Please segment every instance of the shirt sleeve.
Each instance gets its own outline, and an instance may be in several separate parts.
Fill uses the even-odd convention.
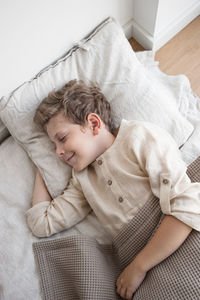
[[[47,237],[52,235],[58,232],[68,229],[79,222],[86,217],[91,210],[91,208],[83,195],[81,187],[77,179],[73,176],[69,182],[67,189],[63,193],[63,194],[53,199],[51,202],[47,201],[41,202],[29,209],[26,213],[28,226],[29,226],[35,236],[40,237]]]
[[[190,179],[186,173],[187,167],[182,158],[181,153],[172,137],[164,130],[150,123],[148,125],[140,127],[136,136],[133,137],[133,147],[140,166],[145,173],[149,178],[150,186],[153,193],[156,196],[160,199],[160,203],[161,209],[164,214],[171,215],[200,232],[200,183],[191,183]]]

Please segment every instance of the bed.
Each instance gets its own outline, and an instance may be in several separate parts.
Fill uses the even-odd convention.
[[[56,239],[74,235],[86,235],[95,239],[102,244],[109,244],[111,239],[100,224],[92,211],[87,218],[72,228],[48,238],[37,238],[33,236],[26,223],[26,212],[30,207],[36,169],[38,167],[53,198],[59,195],[65,187],[71,175],[71,170],[55,157],[53,146],[43,132],[34,124],[32,119],[37,106],[50,90],[60,88],[65,82],[75,78],[97,83],[109,100],[114,113],[114,120],[116,128],[122,118],[144,120],[155,123],[164,128],[173,136],[181,150],[184,161],[188,165],[200,156],[200,99],[192,92],[188,78],[183,75],[169,76],[161,72],[152,51],[134,52],[128,42],[119,23],[110,16],[100,24],[71,49],[67,49],[64,55],[57,61],[40,72],[31,80],[26,82],[10,93],[1,98],[0,103],[0,204],[1,241],[0,250],[0,300],[18,300],[27,299],[42,300],[42,293],[39,275],[33,252],[32,244],[36,242]]]

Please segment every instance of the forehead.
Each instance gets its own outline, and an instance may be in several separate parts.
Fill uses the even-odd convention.
[[[48,134],[50,138],[54,138],[55,134],[59,132],[60,131],[68,129],[73,123],[67,118],[66,118],[62,112],[60,112],[51,118],[47,124],[46,129]]]

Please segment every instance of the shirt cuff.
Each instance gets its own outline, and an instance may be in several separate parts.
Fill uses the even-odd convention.
[[[36,204],[28,210],[25,214],[27,218],[27,223],[29,227],[35,236],[40,237],[45,237],[50,235],[45,225],[43,224],[39,224],[41,223],[40,218],[46,212],[48,207],[49,207],[50,203],[49,201],[44,201]]]

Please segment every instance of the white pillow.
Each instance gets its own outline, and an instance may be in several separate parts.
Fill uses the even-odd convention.
[[[166,97],[158,83],[139,61],[126,38],[120,25],[113,18],[108,18],[93,31],[87,38],[80,41],[80,43],[71,49],[66,56],[44,70],[32,80],[25,83],[8,96],[3,97],[0,102],[0,116],[12,135],[24,148],[40,170],[45,181],[50,194],[54,197],[60,194],[66,186],[71,174],[71,169],[56,157],[53,146],[46,135],[32,122],[33,116],[37,107],[42,100],[51,90],[60,88],[68,81],[75,78],[93,82],[98,84],[109,101],[113,110],[115,127],[119,125],[122,118],[142,120],[153,122],[166,129],[174,138],[179,146],[185,142],[193,130],[193,126],[180,113],[176,102],[170,98],[170,93]]]
[[[8,130],[5,126],[1,119],[0,120],[0,145],[10,134]]]

